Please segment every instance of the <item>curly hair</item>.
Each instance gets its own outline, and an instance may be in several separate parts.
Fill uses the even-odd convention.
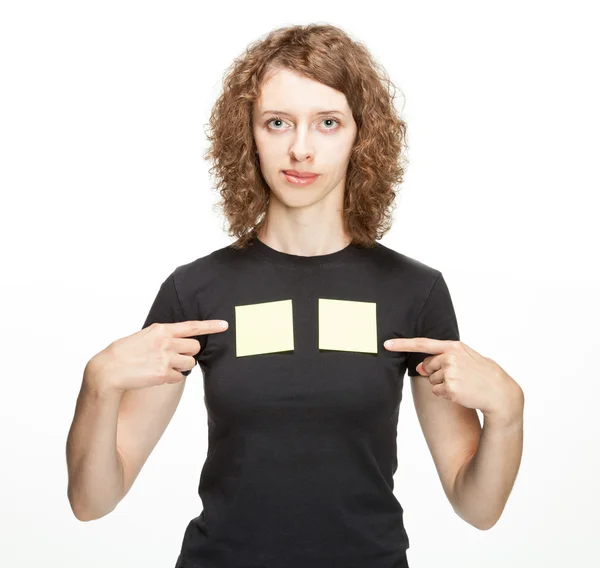
[[[395,205],[395,186],[403,182],[406,163],[406,124],[397,113],[393,103],[397,89],[384,70],[373,58],[364,45],[351,39],[347,33],[334,25],[313,23],[285,27],[274,30],[248,46],[242,56],[235,59],[225,73],[222,91],[211,112],[207,137],[210,143],[204,159],[214,162],[209,171],[222,198],[217,207],[221,208],[229,225],[229,235],[238,238],[230,247],[245,248],[264,223],[269,202],[270,190],[262,175],[252,129],[252,110],[264,80],[274,70],[289,69],[337,90],[345,95],[357,126],[357,134],[351,153],[346,176],[343,211],[344,229],[357,246],[371,247],[389,230]]]

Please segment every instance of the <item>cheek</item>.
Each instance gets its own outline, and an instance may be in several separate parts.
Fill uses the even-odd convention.
[[[275,157],[279,153],[281,153],[281,144],[276,141],[278,140],[273,140],[273,137],[268,136],[263,133],[259,133],[255,135],[255,144],[258,152],[262,156],[268,159],[270,156]]]
[[[261,128],[254,128],[253,132],[255,143],[258,149],[270,146],[272,146],[272,143],[269,143],[269,138],[268,134]]]

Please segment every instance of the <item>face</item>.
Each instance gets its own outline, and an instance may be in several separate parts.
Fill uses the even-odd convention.
[[[290,207],[305,207],[327,198],[343,202],[346,174],[351,151],[357,132],[357,127],[344,94],[321,83],[289,70],[283,69],[270,75],[261,88],[260,98],[253,104],[253,132],[263,176],[271,191],[271,197]],[[309,185],[295,184],[283,174],[286,169],[319,174]]]

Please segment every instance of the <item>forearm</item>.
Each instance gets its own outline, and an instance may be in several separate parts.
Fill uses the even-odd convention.
[[[68,473],[68,498],[75,516],[82,521],[97,519],[111,512],[123,497],[124,482],[123,469],[117,450],[116,441],[118,418],[121,395],[117,392],[101,388],[88,363],[85,372],[77,402],[74,418],[68,436],[66,450]]]
[[[462,467],[457,475],[454,490],[453,507],[457,514],[467,522],[483,530],[491,528],[500,517],[513,487],[521,461],[523,445],[523,401],[519,400],[511,414],[507,416],[484,415],[484,423],[477,451]]]

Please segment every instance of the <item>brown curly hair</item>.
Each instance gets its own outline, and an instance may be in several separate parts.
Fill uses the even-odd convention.
[[[270,189],[262,176],[252,129],[252,111],[254,101],[259,98],[261,85],[269,72],[284,68],[297,72],[339,91],[345,95],[357,126],[357,135],[351,152],[346,178],[343,213],[345,231],[356,245],[370,247],[389,230],[394,209],[395,187],[403,182],[406,163],[406,124],[397,113],[393,103],[397,89],[381,66],[374,60],[364,45],[351,39],[347,33],[334,25],[313,23],[279,28],[248,46],[243,55],[235,59],[225,73],[222,92],[212,109],[207,136],[210,142],[209,149],[203,157],[214,164],[209,170],[223,199],[216,206],[221,208],[229,224],[229,235],[238,238],[230,247],[245,248],[264,223],[269,202]]]

